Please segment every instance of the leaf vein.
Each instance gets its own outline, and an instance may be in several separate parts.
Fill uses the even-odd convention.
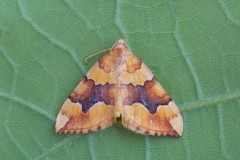
[[[177,43],[181,52],[180,52],[182,55],[189,69],[189,71],[190,71],[194,81],[196,87],[197,95],[198,93],[198,98],[202,99],[203,98],[203,94],[202,87],[201,87],[199,79],[192,63],[185,48],[184,44],[180,36],[179,29],[179,19],[175,10],[174,2],[171,0],[169,0],[169,2],[175,16],[175,21],[176,21],[175,25],[174,36]]]
[[[21,0],[18,0],[18,7],[22,16],[26,22],[28,22],[36,32],[40,34],[53,44],[62,49],[68,52],[71,56],[74,61],[84,73],[86,73],[86,69],[85,68],[82,64],[83,63],[79,63],[80,61],[77,56],[77,55],[72,49],[65,45],[59,42],[52,36],[48,33],[39,27],[28,15],[24,10],[24,7],[22,3],[21,4]]]
[[[34,104],[30,104],[30,102],[28,102],[22,99],[15,96],[10,95],[5,93],[0,92],[0,98],[4,98],[5,99],[10,100],[17,103],[27,107],[28,108],[34,111],[39,113],[45,117],[51,120],[51,121],[55,121],[55,118],[53,117],[49,114],[48,113],[47,111],[43,110],[38,106],[37,106]]]
[[[222,103],[223,102],[227,101],[240,99],[240,92],[237,92],[231,95],[228,94],[222,95],[215,97],[207,99],[204,99],[200,101],[196,102],[189,103],[187,104],[188,103],[184,104],[181,108],[181,111],[186,111],[196,109],[203,107],[207,107],[211,106],[209,105],[214,106],[214,104]]]

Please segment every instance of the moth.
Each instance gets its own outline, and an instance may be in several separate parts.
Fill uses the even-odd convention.
[[[182,136],[183,128],[183,120],[178,108],[172,99],[166,92],[148,67],[144,64],[140,58],[132,54],[124,40],[120,39],[113,46],[109,53],[99,59],[82,79],[78,85],[64,103],[59,112],[56,119],[56,132],[59,133],[76,133],[75,134],[92,132],[106,128],[112,125],[116,120],[116,118],[121,117],[122,123],[123,126],[137,133],[144,134],[161,136],[159,135]]]

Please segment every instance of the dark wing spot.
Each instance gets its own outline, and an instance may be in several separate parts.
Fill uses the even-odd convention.
[[[95,85],[94,81],[90,79],[87,79],[87,77],[84,77],[82,81],[82,84],[83,82],[85,86],[87,86],[84,92],[80,94],[78,94],[75,92],[72,93],[69,97],[73,103],[80,103],[82,106],[82,111],[86,113],[92,106],[98,102],[103,102],[108,105],[113,105],[114,103],[114,96],[111,96],[110,94],[110,90],[115,88],[115,86],[116,85],[107,83],[104,85]]]
[[[152,88],[157,81],[154,77],[152,80],[146,81],[144,85],[143,86],[139,85],[135,86],[131,83],[126,85],[122,85],[123,100],[123,104],[126,105],[131,105],[135,103],[140,103],[144,105],[149,111],[149,112],[153,114],[156,113],[157,107],[160,105],[167,105],[171,99],[167,94],[162,95],[158,95],[154,92],[153,92]]]

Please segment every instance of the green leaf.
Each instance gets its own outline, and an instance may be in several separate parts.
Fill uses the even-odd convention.
[[[240,18],[239,1],[224,0],[202,1],[176,1],[172,0],[164,1],[125,0],[113,1],[106,0],[98,1],[90,1],[68,0],[61,1],[53,0],[38,1],[24,0],[0,0],[0,151],[1,159],[240,159],[240,118]],[[58,112],[65,99],[76,86],[87,71],[100,56],[93,57],[88,64],[82,63],[85,57],[100,50],[111,47],[119,38],[124,38],[133,52],[146,63],[175,101],[182,113],[184,120],[184,132],[182,138],[166,137],[155,137],[139,135],[125,129],[118,122],[108,129],[86,135],[57,135],[54,131],[55,119]]]

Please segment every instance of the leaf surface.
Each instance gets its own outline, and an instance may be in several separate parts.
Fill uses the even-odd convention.
[[[222,0],[214,1],[176,1],[172,0],[164,1],[125,0],[115,1],[86,1],[68,0],[60,1],[0,0],[0,131],[0,151],[1,159],[141,159],[240,159],[240,69],[240,18],[239,1]],[[119,38],[124,38],[133,52],[145,62],[178,105],[184,119],[184,132],[182,138],[162,137],[155,137],[139,135],[125,129],[118,123],[106,130],[86,135],[58,135],[54,133],[55,118],[62,104],[81,79],[100,56],[93,57],[87,65],[83,63],[84,58],[93,53],[111,47]]]

